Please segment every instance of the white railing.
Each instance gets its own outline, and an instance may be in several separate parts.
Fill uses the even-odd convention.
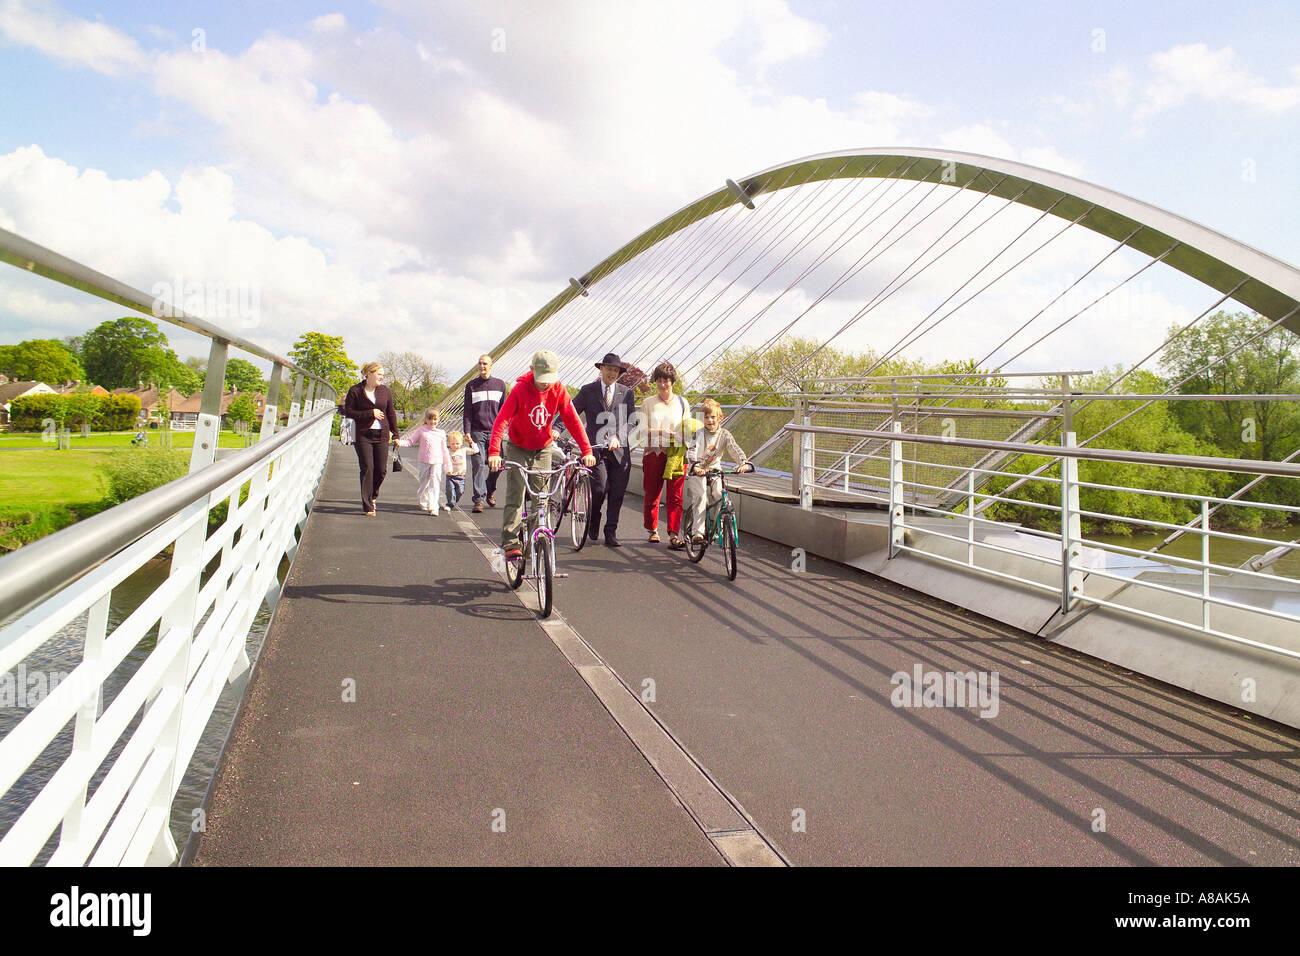
[[[1064,620],[1097,606],[1300,660],[1300,582],[1265,572],[1269,565],[1300,545],[1213,529],[1209,515],[1223,505],[1288,515],[1292,521],[1300,520],[1300,508],[1280,504],[1080,481],[1077,467],[1081,459],[1272,476],[1293,480],[1300,478],[1300,466],[1291,463],[1154,454],[1077,447],[1073,431],[1063,433],[1060,447],[944,437],[906,433],[901,422],[894,422],[892,431],[844,429],[792,424],[785,427],[801,444],[800,501],[804,509],[813,507],[814,476],[823,470],[815,463],[819,454],[839,460],[845,452],[817,450],[817,435],[871,439],[885,446],[877,457],[887,490],[861,495],[888,508],[890,558],[905,552],[968,569],[1058,597]],[[1081,489],[1122,492],[1192,502],[1200,517],[1186,525],[1085,509],[1079,504]],[[1130,548],[1089,538],[1081,531],[1084,518],[1201,537],[1200,558],[1186,558]],[[908,446],[947,445],[1037,456],[1051,460],[1059,477],[1038,473],[1029,475],[976,466],[952,465],[908,455]],[[981,491],[976,486],[993,477],[1046,483],[1057,489],[1055,504]],[[997,501],[1054,515],[1054,529],[1026,528],[982,517],[984,507]],[[1240,542],[1258,547],[1265,557],[1253,567],[1224,565],[1210,560],[1210,543],[1215,540]],[[981,538],[990,528],[1023,535],[1022,546],[1037,540],[1052,542],[1047,548],[1016,547]],[[954,482],[929,483],[906,477],[910,465],[954,473]],[[1124,574],[1106,566],[1106,554],[1147,559],[1152,565]],[[951,493],[954,483],[965,488],[958,505],[920,504],[922,492]],[[1135,607],[1134,593],[1175,597],[1182,613],[1161,612],[1158,601]],[[1235,599],[1243,589],[1256,589],[1265,599],[1250,603]],[[1233,616],[1230,631],[1214,620],[1230,610],[1247,616]],[[1187,600],[1195,603],[1195,615],[1182,610]],[[1130,599],[1124,604],[1115,599],[1124,591]],[[1025,571],[1035,565],[1048,573]],[[936,547],[941,540],[957,546]]]
[[[170,807],[223,686],[249,667],[245,643],[260,605],[278,599],[280,561],[296,551],[298,530],[310,509],[328,454],[333,403],[323,399],[312,406],[305,421],[227,459],[39,541],[0,561],[0,591],[12,600],[15,587],[44,595],[0,630],[0,674],[15,671],[67,625],[88,614],[81,662],[0,740],[0,798],[6,794],[73,723],[69,752],[0,840],[0,865],[30,865],[59,830],[50,865],[165,865],[176,860],[177,849],[170,832]],[[107,628],[112,590],[166,548],[172,548],[170,575],[112,631]],[[39,562],[67,578],[77,571],[70,563],[83,548],[108,550],[115,512],[122,512],[118,522],[143,528],[102,564],[89,554],[80,577],[49,594],[51,581],[32,583],[18,562]],[[106,683],[133,649],[156,627],[157,643],[109,702],[104,699]],[[226,519],[209,535],[206,530],[211,509],[228,501]],[[91,789],[108,757],[116,757]]]

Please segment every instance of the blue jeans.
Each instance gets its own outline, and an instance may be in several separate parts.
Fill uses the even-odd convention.
[[[465,480],[464,476],[457,476],[447,475],[445,478],[445,501],[449,507],[457,505],[464,491],[465,484]]]

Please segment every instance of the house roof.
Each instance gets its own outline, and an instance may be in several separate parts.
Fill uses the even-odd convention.
[[[40,392],[42,390],[49,393],[55,393],[55,390],[41,382],[33,381],[26,381],[22,382],[8,382],[0,385],[0,403],[6,404],[17,398],[34,391]]]
[[[173,413],[194,414],[199,414],[202,396],[202,392],[197,393],[170,406]],[[220,414],[225,416],[231,403],[245,393],[235,392],[226,392],[221,395]],[[265,396],[261,393],[248,393],[256,405],[261,406]]]

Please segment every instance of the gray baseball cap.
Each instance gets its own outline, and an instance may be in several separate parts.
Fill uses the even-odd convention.
[[[531,365],[535,384],[541,387],[550,386],[559,380],[558,367],[559,362],[558,357],[552,350],[541,350],[534,354]]]

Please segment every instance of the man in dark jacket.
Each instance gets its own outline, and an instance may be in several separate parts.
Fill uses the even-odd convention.
[[[503,380],[491,376],[493,360],[489,354],[479,356],[478,367],[479,375],[466,384],[463,402],[463,415],[464,433],[477,445],[478,452],[470,457],[473,513],[481,513],[485,501],[488,507],[496,507],[495,492],[499,473],[489,470],[486,463],[488,445],[492,428],[507,392],[507,386]]]
[[[600,379],[583,386],[573,401],[574,410],[585,417],[585,425],[596,459],[591,482],[591,509],[588,517],[587,534],[593,541],[599,536],[601,508],[608,501],[604,535],[606,546],[621,547],[617,534],[619,516],[632,469],[628,435],[629,423],[636,411],[635,397],[631,389],[616,382],[626,369],[616,354],[608,353],[596,366],[600,373]]]

